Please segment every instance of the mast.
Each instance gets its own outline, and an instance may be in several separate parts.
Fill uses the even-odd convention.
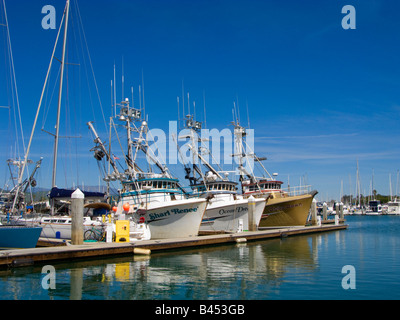
[[[65,62],[65,58],[66,44],[68,27],[69,9],[69,0],[67,0],[66,4],[65,15],[65,19],[64,33],[63,48],[61,64],[60,82],[59,91],[58,102],[57,119],[55,139],[54,147],[53,164],[52,187],[53,189],[56,185],[56,181],[57,159],[58,152],[59,130],[60,118],[61,106],[62,94],[63,82]]]
[[[41,107],[45,91],[49,77],[49,76],[53,61],[61,29],[61,26],[59,30],[60,31],[58,31],[50,62],[43,87],[36,114],[27,149],[25,153],[22,169],[20,172],[18,180],[18,184],[19,186],[22,182],[23,177],[24,173],[27,163],[30,151],[31,145],[37,122]],[[60,25],[60,27],[63,23],[65,16],[64,14],[63,16]],[[66,10],[69,5],[69,1],[67,0],[66,8]],[[14,210],[15,204],[15,200],[12,209],[12,213]],[[17,196],[18,196],[19,188],[17,188],[16,195]]]
[[[359,173],[359,169],[358,158],[357,160],[357,164],[356,179],[357,179],[356,184],[356,190],[357,195],[356,195],[358,199],[358,203],[361,209],[361,201],[360,192],[361,194],[360,186]]]

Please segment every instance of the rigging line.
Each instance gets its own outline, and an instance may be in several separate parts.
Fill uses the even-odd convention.
[[[26,148],[25,146],[23,129],[21,117],[19,101],[17,84],[16,79],[14,63],[12,48],[10,34],[9,27],[7,27],[7,36],[9,48],[10,66],[12,70],[12,81],[14,82],[15,96],[16,98],[17,108],[19,116],[20,128],[22,137],[22,141],[24,152],[25,153],[26,152]],[[5,20],[6,25],[8,26],[8,21],[6,8],[5,1],[3,0],[3,1]]]
[[[117,139],[123,154],[124,154],[124,150],[121,143],[118,133],[116,129],[116,127],[114,121],[112,121],[112,125],[114,129]],[[128,161],[124,155],[124,158],[127,166],[129,166],[129,165]],[[110,158],[112,156],[114,156],[110,154]]]
[[[42,122],[42,128],[43,130],[46,122],[47,122],[47,118],[49,114],[50,108],[50,106],[53,100],[56,88],[58,83],[56,82],[54,82],[54,84],[53,89],[51,93],[50,98],[48,98],[49,94],[49,90],[50,91],[48,87],[46,87],[45,105],[45,109],[43,113]],[[59,68],[58,67],[58,72],[56,78],[57,79],[58,79],[60,74],[61,68],[61,64]]]
[[[3,0],[4,16],[6,25],[8,50],[10,65],[11,87],[13,92],[15,89],[15,96],[20,128],[21,133],[21,137],[24,154],[26,153],[26,148],[24,138],[24,134],[20,109],[18,90],[15,69],[11,40],[9,26],[5,1]],[[27,172],[28,178],[30,174],[29,172],[29,168],[27,168]],[[23,171],[18,173],[23,177]],[[16,123],[15,131],[18,131]],[[18,140],[18,133],[15,138]],[[15,116],[15,122],[17,121],[17,117]],[[12,97],[14,103],[14,94]],[[15,114],[15,108],[13,113]]]
[[[55,45],[51,56],[51,60],[48,69],[44,85],[42,91],[40,99],[39,104],[35,118],[33,127],[31,133],[30,139],[29,141],[27,150],[25,154],[25,159],[19,180],[20,180],[19,183],[23,182],[22,181],[22,177],[26,166],[26,161],[29,155],[31,144],[33,137],[38,118],[44,94],[46,88],[49,75],[52,65],[54,54],[57,47],[59,36],[61,32],[61,27],[63,23],[64,19],[64,14],[63,16],[60,25],[60,26],[56,39]]]
[[[104,113],[103,108],[101,101],[98,87],[96,79],[94,72],[93,66],[89,50],[87,42],[86,37],[84,30],[80,12],[79,7],[77,2],[76,0],[76,5],[78,16],[82,30],[83,35],[85,42],[86,48],[88,55],[90,65],[92,73],[99,102],[102,114],[103,119],[107,134],[109,133],[108,131],[108,127],[106,121]]]

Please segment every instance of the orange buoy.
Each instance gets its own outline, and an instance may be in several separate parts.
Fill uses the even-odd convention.
[[[123,206],[124,211],[129,211],[130,207],[129,203],[125,203]]]
[[[117,207],[115,205],[112,209],[113,212],[117,212]]]

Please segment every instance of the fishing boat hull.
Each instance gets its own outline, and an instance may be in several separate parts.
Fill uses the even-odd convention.
[[[138,221],[142,218],[149,227],[151,236],[151,239],[164,239],[190,237],[197,236],[199,232],[200,226],[207,204],[207,199],[196,198],[198,199],[192,199],[178,200],[166,202],[159,202],[149,203],[146,209],[139,210],[134,214],[134,219]],[[127,199],[122,202],[126,203]]]
[[[293,196],[284,196],[280,195],[270,196],[266,201],[264,212],[263,212],[259,226],[261,228],[272,227],[295,226],[302,226],[306,225],[311,205],[316,192],[313,192],[308,194]]]
[[[42,229],[41,227],[14,226],[0,226],[0,249],[20,249],[35,248],[41,233]]]
[[[248,213],[249,211],[247,199],[241,199],[226,201],[223,199],[211,199],[207,206],[201,225],[200,231],[214,231],[237,232],[241,226],[244,230],[248,230]],[[255,199],[256,204],[255,209],[255,222],[258,227],[265,205],[265,199]]]

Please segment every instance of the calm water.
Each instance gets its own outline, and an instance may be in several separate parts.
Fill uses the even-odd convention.
[[[233,245],[158,254],[153,253],[151,258],[122,257],[80,262],[54,264],[56,272],[56,288],[47,290],[42,288],[42,266],[28,267],[10,270],[0,270],[0,300],[78,300],[82,299],[119,300],[163,299],[196,300],[214,299],[234,300],[289,299],[400,299],[400,216],[347,216],[348,230],[250,243],[246,245]],[[347,275],[341,272],[344,265],[354,265],[356,289],[343,290],[342,279]]]

